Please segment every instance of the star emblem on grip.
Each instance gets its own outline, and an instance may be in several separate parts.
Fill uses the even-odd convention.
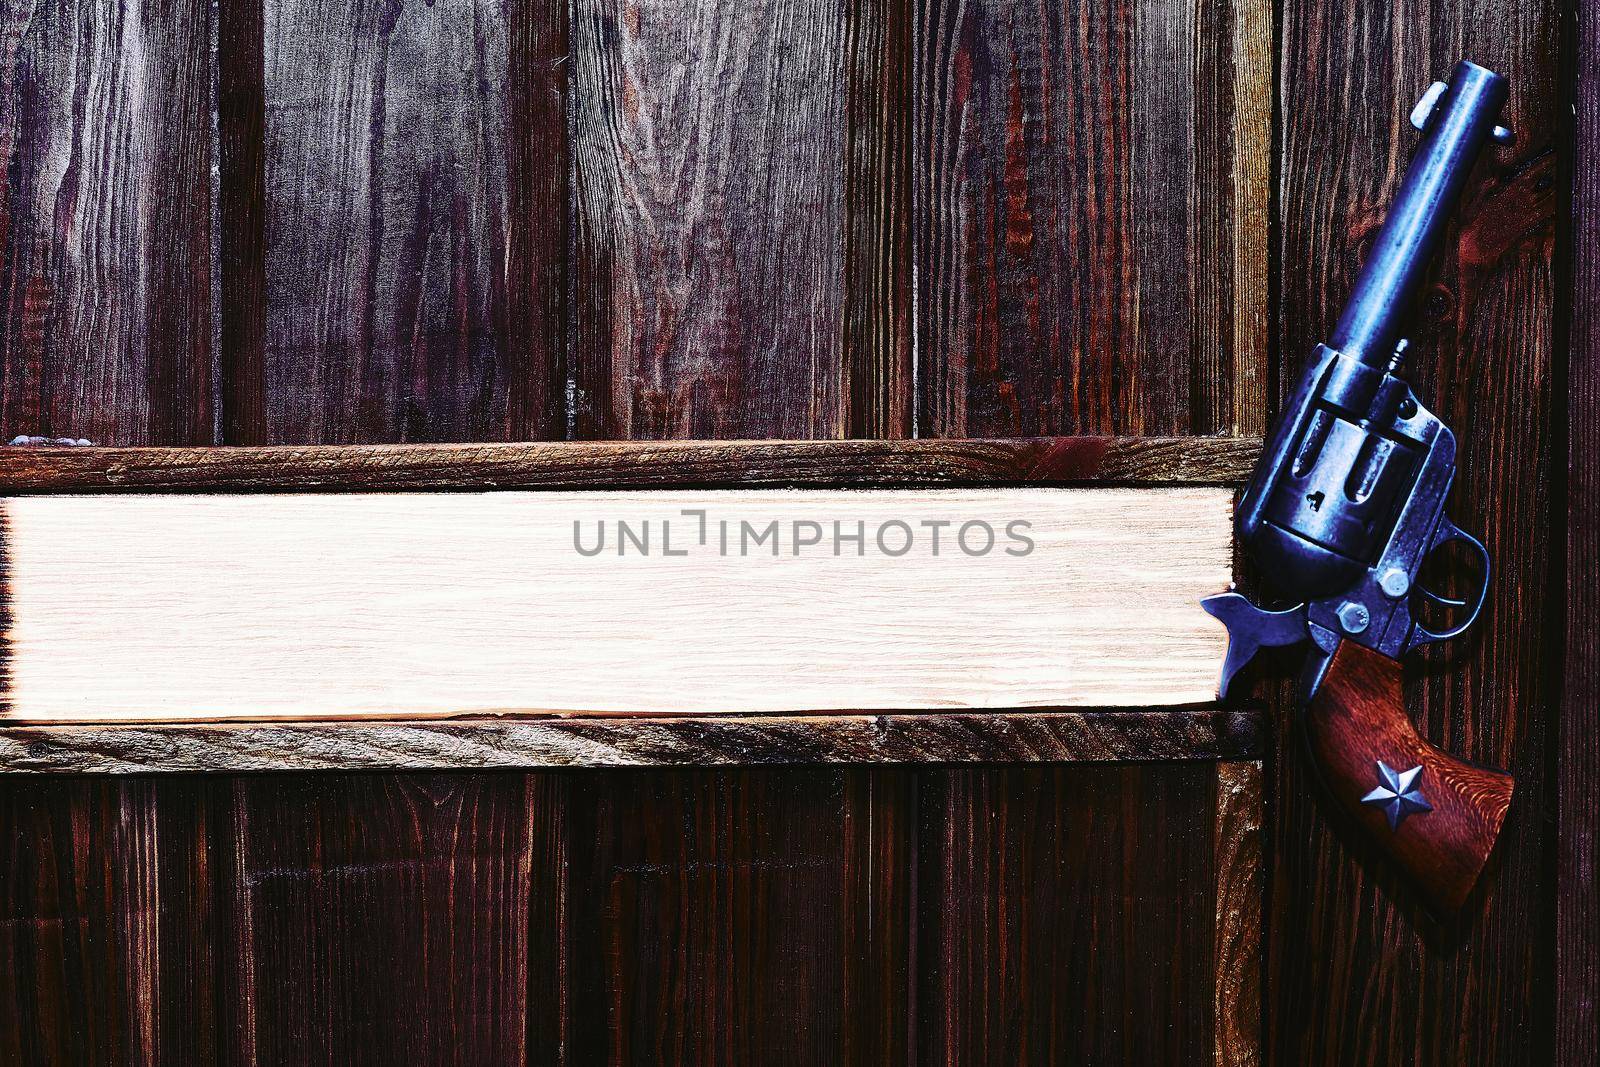
[[[1434,809],[1416,785],[1422,771],[1421,764],[1398,774],[1380,759],[1376,763],[1379,779],[1379,785],[1362,798],[1362,803],[1379,805],[1384,809],[1391,831],[1395,831],[1408,815],[1417,812],[1427,812]]]

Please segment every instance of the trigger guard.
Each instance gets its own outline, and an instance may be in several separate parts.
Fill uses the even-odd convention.
[[[1470,600],[1470,609],[1465,620],[1452,628],[1441,632],[1432,631],[1420,622],[1414,623],[1413,631],[1406,647],[1408,651],[1424,644],[1455,638],[1466,632],[1477,620],[1486,602],[1491,573],[1491,559],[1485,546],[1474,537],[1454,525],[1448,518],[1441,515],[1438,527],[1429,543],[1427,555],[1451,541],[1464,542],[1477,557],[1481,566],[1481,576],[1475,596]],[[1419,584],[1415,590],[1425,598],[1447,607],[1468,607],[1469,599],[1456,600],[1427,589]]]
[[[1434,603],[1451,608],[1459,608],[1467,606],[1467,599],[1457,599],[1438,593],[1419,584],[1416,589],[1419,595]]]

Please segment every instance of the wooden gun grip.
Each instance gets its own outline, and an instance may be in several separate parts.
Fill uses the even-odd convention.
[[[1421,738],[1403,707],[1401,662],[1345,640],[1335,652],[1323,680],[1306,711],[1305,726],[1313,756],[1336,800],[1420,889],[1435,911],[1448,915],[1460,910],[1491,854],[1510,803],[1513,777],[1458,760]],[[1432,810],[1419,810],[1408,805],[1397,828],[1392,828],[1384,804],[1362,802],[1374,789],[1385,786],[1378,761],[1400,774],[1420,766],[1414,785]]]

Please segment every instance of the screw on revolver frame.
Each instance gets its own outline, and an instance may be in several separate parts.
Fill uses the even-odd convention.
[[[1389,359],[1387,371],[1390,375],[1396,374],[1402,366],[1410,343],[1407,338],[1402,337],[1396,343]],[[1417,414],[1418,408],[1416,400],[1409,393],[1400,400],[1396,410],[1397,417],[1402,420],[1409,420]]]
[[[1358,634],[1366,630],[1370,621],[1370,614],[1364,605],[1349,600],[1338,609],[1337,616],[1344,631],[1350,634]]]
[[[1403,337],[1398,339],[1392,352],[1388,363],[1387,372],[1391,374],[1397,373],[1403,364],[1406,352],[1410,344],[1409,339]]]
[[[1409,579],[1405,571],[1398,568],[1391,568],[1380,577],[1380,585],[1384,593],[1392,599],[1397,599],[1408,592],[1410,585]]]

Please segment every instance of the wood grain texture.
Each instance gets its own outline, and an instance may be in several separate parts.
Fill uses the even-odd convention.
[[[653,772],[578,781],[569,809],[571,882],[569,924],[583,933],[583,949],[570,957],[571,1044],[566,1052],[572,1063],[690,1062],[834,1064],[843,1044],[846,959],[842,889],[845,771],[798,770],[786,772],[721,771],[708,774]]]
[[[1398,879],[1381,872],[1381,860],[1329,820],[1307,760],[1286,757],[1276,764],[1269,931],[1269,1058],[1282,1063],[1488,1064],[1550,1061],[1554,1025],[1549,976],[1553,953],[1547,811],[1556,594],[1550,567],[1554,318],[1553,233],[1558,187],[1547,161],[1556,119],[1557,16],[1554,4],[1344,7],[1294,0],[1283,8],[1278,260],[1282,264],[1278,383],[1285,389],[1314,345],[1330,330],[1415,144],[1405,119],[1420,90],[1464,55],[1507,76],[1513,88],[1505,119],[1518,141],[1490,155],[1478,174],[1422,306],[1407,364],[1421,399],[1457,433],[1459,469],[1450,512],[1485,541],[1497,565],[1488,610],[1472,640],[1455,649],[1434,649],[1410,664],[1405,703],[1424,739],[1460,757],[1513,772],[1519,793],[1504,826],[1505,849],[1482,904],[1452,929],[1430,925]]]
[[[1024,5],[1003,0],[959,4],[922,0],[914,5],[912,130],[919,429],[926,435],[1010,436],[1021,433],[1261,433],[1267,379],[1266,177],[1269,157],[1271,9],[1262,3]],[[1215,787],[1168,768],[1149,768],[1148,776],[1053,777],[1049,771],[927,772],[919,789],[918,1062],[1185,1062],[1211,1055],[1219,1040],[1236,1058],[1251,1055],[1246,1028],[1217,1014]],[[1227,943],[1247,954],[1251,935],[1241,911]],[[1141,867],[1140,850],[1158,837],[1169,847],[1160,861]],[[1082,835],[1122,843],[1080,858]],[[1154,892],[1124,879],[1158,878]],[[1228,974],[1249,966],[1234,955]]]
[[[1267,186],[1271,113],[1270,6],[1260,3],[1027,5],[1003,1],[959,4],[925,0],[915,4],[912,112],[920,429],[929,435],[1012,435],[1020,433],[1261,433],[1267,380]],[[1243,1062],[1252,1054],[1245,1000],[1252,936],[1243,910],[1217,930],[1219,881],[1215,780],[1191,781],[1181,772],[1151,767],[1148,779],[1058,779],[1043,771],[928,772],[919,792],[918,1060],[936,1062],[1190,1062],[1221,1050]],[[1138,845],[1123,845],[1117,859],[1077,856],[1080,835],[1113,834],[1123,825],[1130,840],[1166,840],[1171,853],[1143,868]],[[1219,998],[1217,982],[1238,980],[1239,1000]],[[1118,879],[1161,878],[1154,893]],[[1219,973],[1218,947],[1236,950]],[[1181,884],[1183,903],[1162,893]]]
[[[254,942],[246,976],[253,1013],[252,1051],[260,1062],[341,1063],[520,1063],[525,1056],[533,821],[544,817],[521,775],[463,775],[258,777],[240,780],[240,872],[248,893],[239,922],[247,924]]]
[[[1302,721],[1312,756],[1338,807],[1366,833],[1370,841],[1410,878],[1434,911],[1451,918],[1462,907],[1490,858],[1513,797],[1513,780],[1507,775],[1458,760],[1419,737],[1403,706],[1401,663],[1345,640],[1335,652]],[[1376,772],[1379,760],[1399,774],[1421,768],[1414,784],[1432,809],[1413,813],[1397,826],[1390,826],[1383,808],[1363,802],[1373,787],[1384,784]]]
[[[901,0],[868,0],[847,5],[846,46],[848,68],[846,129],[843,373],[847,386],[844,433],[857,438],[907,438],[916,432],[915,414],[910,190],[912,159],[907,117],[910,111],[910,5]]]
[[[566,11],[561,5],[459,1],[445,4],[223,4],[218,119],[223,151],[223,301],[225,441],[233,444],[507,440],[563,434],[567,164],[565,127]],[[218,778],[230,793],[216,854],[221,1000],[231,1060],[242,1062],[543,1062],[564,1047],[565,786],[556,778],[490,772],[441,776]],[[186,860],[180,846],[169,844],[166,862]]]
[[[522,967],[527,979],[525,1004],[526,1028],[525,1061],[530,1064],[563,1064],[571,1035],[568,969],[572,950],[582,950],[569,927],[570,876],[568,819],[574,785],[573,775],[531,774],[523,778],[528,799],[528,910],[526,934],[526,960]]]
[[[217,205],[218,387],[220,443],[253,444],[267,440],[266,349],[266,153],[265,4],[257,0],[225,0],[216,4],[216,69]]]
[[[841,896],[845,961],[842,975],[843,1055],[840,1062],[851,1067],[910,1062],[916,1047],[914,1000],[916,982],[912,912],[917,892],[915,853],[918,776],[915,771],[854,768],[845,774]]]
[[[1249,412],[1265,380],[1264,198],[1261,190],[1270,88],[1259,42],[1270,17],[1264,4],[1077,3],[1039,7],[999,0],[971,4],[918,0],[913,45],[913,146],[921,165],[914,180],[921,425],[929,435],[1252,432]]]
[[[1133,347],[1077,355],[1080,407],[1027,422],[980,398],[962,430],[934,421],[911,387],[945,388],[926,334],[933,282],[912,285],[911,232],[937,232],[908,187],[924,156],[910,119],[922,8],[900,3],[744,6],[576,4],[569,54],[564,5],[401,3],[382,7],[222,4],[218,32],[223,440],[311,444],[283,451],[0,457],[9,492],[122,489],[381,489],[686,485],[1003,485],[1038,482],[1235,485],[1254,459],[1255,442],[1151,441],[789,447],[621,446],[612,454],[386,449],[335,459],[315,442],[623,435],[829,436],[1065,430],[1259,433],[1245,383],[1256,321],[1228,311],[1265,298],[1244,218],[1262,160],[1216,142],[1267,75],[1239,59],[1263,33],[1265,6],[1050,11],[1058,41],[1129,78],[1104,82],[1083,113],[1119,115],[1108,133],[1055,108],[1040,161],[1068,166],[1082,205],[1110,196],[1133,232],[1109,243],[1144,284],[1061,285],[1123,318],[1090,326]],[[272,1059],[585,1062],[621,1051],[653,1060],[874,1063],[943,1058],[989,1034],[994,1049],[1177,1058],[1213,1049],[1215,841],[1211,768],[1191,764],[1040,769],[859,768],[217,777],[193,816],[141,794],[128,821],[157,831],[125,859],[116,896],[37,895],[141,946],[159,929],[157,966],[122,967],[144,948],[84,957],[84,982],[138,1008],[125,1028],[164,1062]],[[849,717],[818,726],[788,722],[362,724],[332,752],[312,727],[208,728],[179,735],[4,732],[39,769],[286,768],[607,761],[963,761],[1257,758],[1264,743],[1257,716],[1188,709],[1151,714]],[[18,987],[12,1019],[42,1049],[78,1039],[57,992]],[[963,826],[1007,845],[938,880],[925,873],[963,862],[928,849],[969,796]],[[1161,193],[1144,219],[1127,185],[1101,190],[1100,146],[1118,137],[1141,172],[1114,176]],[[924,995],[941,960],[959,960],[960,1015],[940,1019]],[[109,440],[176,442],[95,401]],[[90,819],[63,821],[62,854],[99,855]],[[1154,895],[1131,894],[1128,861],[1163,868]],[[324,131],[301,144],[284,140],[286,105]],[[290,350],[267,326],[293,314],[310,347]],[[1065,20],[1108,18],[1125,32],[1108,42]],[[159,877],[164,908],[122,923]],[[102,396],[108,372],[86,368],[70,387]],[[1062,970],[1088,945],[1108,949],[1079,973]],[[996,916],[970,927],[943,915],[952,906]],[[1066,869],[1046,858],[1052,831],[1068,840]],[[1138,129],[1140,101],[1153,103],[1165,124]],[[1030,378],[1013,391],[1017,408],[1036,403]],[[1095,1027],[1105,1004],[1138,1011]],[[504,202],[505,233],[478,224]],[[36,851],[42,831],[29,822],[18,848]],[[1093,1027],[1081,1045],[1063,1042],[1079,1019]],[[1008,946],[987,972],[980,943]],[[49,782],[91,795],[104,781]],[[1208,347],[1216,316],[1233,343]],[[597,203],[623,223],[601,232]]]
[[[69,497],[14,497],[0,506],[6,561],[5,720],[27,722],[548,713],[699,713],[1199,704],[1212,697],[1226,634],[1196,604],[1227,584],[1231,563],[1231,496],[1225,489],[1013,489],[894,492],[789,491]]]
[[[1200,265],[1192,274],[1195,295],[1193,431],[1262,436],[1268,427],[1271,305],[1269,257],[1270,205],[1273,158],[1274,5],[1264,0],[1201,4],[1201,43],[1197,65],[1199,166],[1216,165],[1216,172],[1201,171],[1192,193],[1201,224]],[[1229,270],[1210,270],[1207,265],[1223,257],[1232,257]],[[1214,335],[1215,323],[1231,323],[1226,341]],[[1227,151],[1213,152],[1207,146],[1227,144]],[[1218,194],[1226,186],[1231,195]]]
[[[642,438],[903,436],[912,431],[907,212],[894,184],[905,181],[903,4],[656,3],[619,7],[584,0],[574,7],[569,124],[573,143],[572,340],[568,397],[569,436]],[[906,1001],[895,994],[894,957],[910,936],[906,918],[890,910],[895,874],[880,865],[905,851],[907,813],[886,792],[861,786],[861,772],[795,771],[774,779],[749,773],[624,777],[593,781],[572,809],[566,1058],[573,1061],[877,1063],[907,1029]]]
[[[1261,450],[1259,438],[1087,438],[922,440],[918,441],[580,442],[462,445],[298,446],[247,448],[62,448],[0,447],[0,493],[296,490],[341,492],[366,490],[699,487],[844,487],[919,488],[1025,484],[1240,485]]]
[[[474,440],[547,434],[554,429],[555,398],[549,385],[562,329],[556,286],[561,274],[564,139],[553,103],[561,38],[554,5],[447,0],[374,5],[272,0],[265,4],[260,37],[264,142],[230,154],[229,186],[261,189],[259,249],[242,246],[225,281],[230,314],[261,317],[260,331],[241,328],[229,366],[236,416],[230,416],[230,439],[240,443]],[[247,112],[227,120],[246,124],[255,101],[248,88],[223,99]],[[253,215],[234,220],[247,231],[231,238],[248,242]],[[226,40],[247,49],[255,43],[242,33]]]
[[[1557,742],[1556,939],[1556,1059],[1564,1065],[1600,1061],[1600,731],[1592,711],[1600,706],[1600,587],[1580,579],[1566,583],[1564,681]],[[1569,42],[1575,79],[1573,128],[1570,133],[1572,296],[1566,380],[1558,389],[1568,403],[1565,501],[1566,537],[1564,569],[1569,576],[1600,574],[1600,391],[1600,173],[1600,10],[1592,5],[1576,5]]]
[[[23,434],[87,438],[102,444],[214,442],[212,166],[211,7],[187,0],[120,3],[89,0],[42,4],[20,0],[0,6],[0,291],[0,440]]]
[[[23,434],[84,438],[103,444],[196,445],[217,442],[214,177],[218,156],[213,128],[214,8],[206,3],[68,1],[0,4],[0,382],[0,440]],[[221,982],[227,932],[220,870],[210,862],[215,819],[210,786],[197,780],[65,779],[29,790],[20,780],[0,780],[0,965],[0,1061],[128,1064],[213,1062],[221,1057],[233,1005]]]
[[[73,774],[401,769],[405,770],[826,764],[1105,762],[1153,760],[1234,760],[1260,757],[1267,740],[1260,712],[1210,709],[1150,711],[930,713],[898,715],[748,716],[379,722],[0,727],[0,769],[7,773]]]
[[[919,795],[917,1001],[918,1059],[942,1065],[1080,1062],[1171,1063],[1203,1061],[1213,1049],[1213,918],[1216,888],[1212,848],[1216,776],[1212,766],[1128,765],[1090,769],[1072,767],[966,769],[926,775]]]
[[[569,115],[574,166],[573,347],[569,419],[578,437],[840,437],[848,404],[844,371],[848,85],[847,47],[887,41],[851,25],[851,18],[881,18],[880,4],[673,1],[624,7],[580,0],[572,17],[572,96]]]
[[[220,943],[227,938],[216,905],[218,873],[208,865],[214,790],[205,780],[67,779],[28,786],[22,779],[0,779],[0,824],[6,828],[0,889],[0,961],[9,976],[0,1013],[0,1057],[11,1063],[78,1062],[141,1064],[214,1061],[225,1033],[227,1010],[219,983]]]
[[[1253,1067],[1261,1061],[1261,985],[1262,965],[1261,920],[1265,882],[1262,851],[1263,827],[1262,770],[1261,762],[1218,762],[1213,847],[1216,876],[1216,914],[1213,957],[1214,979],[1214,1067]]]

